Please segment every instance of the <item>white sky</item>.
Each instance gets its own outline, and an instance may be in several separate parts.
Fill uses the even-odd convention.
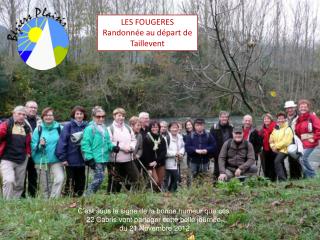
[[[283,10],[285,11],[289,25],[293,18],[293,10],[299,1],[302,5],[306,2],[307,2],[311,5],[311,9],[314,13],[318,13],[318,22],[320,23],[320,0],[280,0],[283,4],[284,8]],[[34,14],[34,8],[35,6],[39,6],[38,2],[40,2],[37,0],[26,0],[20,2],[25,2],[30,1],[30,7],[32,14],[33,16]],[[177,7],[181,2],[190,1],[190,0],[172,0],[176,5],[174,8],[175,9],[175,13],[179,13],[179,7]],[[25,10],[25,12],[19,17],[26,17],[27,15],[27,10]],[[0,15],[0,24],[5,26],[3,19],[2,19]],[[199,1],[201,2],[205,0],[191,0],[192,1]],[[270,1],[268,0],[257,0],[260,1]],[[3,4],[3,1],[0,1],[0,4]],[[148,0],[151,1],[158,1],[156,0]],[[236,1],[241,1],[239,0],[233,0]],[[124,1],[126,0],[122,0],[120,1]],[[316,25],[320,26],[320,24]],[[170,0],[166,0],[169,1],[171,1]],[[4,0],[7,1],[9,0]],[[318,31],[319,33],[319,28]]]

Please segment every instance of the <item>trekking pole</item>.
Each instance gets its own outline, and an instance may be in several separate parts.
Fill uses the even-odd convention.
[[[115,166],[118,153],[115,153],[114,162],[112,167],[111,178],[112,178],[111,181],[111,186],[110,191],[112,194],[113,190],[114,178],[115,170]],[[119,141],[117,141],[117,145],[115,146],[119,147]]]
[[[47,196],[49,199],[49,181],[48,168],[48,164],[46,161],[45,166],[46,180]],[[45,147],[43,147],[42,150],[42,154],[43,156],[46,155]]]
[[[40,161],[40,165],[38,173],[38,178],[37,189],[38,194],[40,189],[40,184],[41,178],[42,168],[43,154],[41,153]]]
[[[141,166],[143,170],[147,173],[150,180],[156,185],[160,192],[163,192],[161,188],[160,188],[155,180],[148,171],[143,164],[138,158],[137,160]],[[151,188],[153,188],[152,185],[151,183]],[[153,192],[153,189],[152,190]]]

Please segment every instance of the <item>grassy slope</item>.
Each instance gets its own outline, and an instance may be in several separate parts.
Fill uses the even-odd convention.
[[[193,232],[196,239],[319,239],[320,233],[320,177],[312,180],[295,181],[278,184],[272,184],[264,180],[250,180],[243,186],[237,182],[233,182],[226,184],[219,184],[214,188],[207,184],[202,184],[189,190],[182,189],[176,194],[149,193],[106,195],[101,192],[91,197],[79,199],[65,198],[56,200],[30,199],[15,201],[0,201],[0,239],[144,239],[185,239]],[[188,231],[164,232],[139,231],[135,232],[119,232],[120,223],[86,223],[87,216],[78,213],[78,207],[109,209],[116,208],[137,209],[141,208],[150,209],[162,208],[173,209],[197,209],[201,208],[214,209],[228,209],[231,213],[218,215],[223,221],[219,223],[202,223],[180,224],[180,226],[189,227]],[[138,214],[134,216],[143,216]]]

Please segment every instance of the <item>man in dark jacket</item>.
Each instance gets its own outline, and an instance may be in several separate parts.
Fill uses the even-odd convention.
[[[213,172],[215,179],[217,179],[219,175],[219,169],[218,160],[219,154],[224,143],[233,137],[232,135],[232,131],[233,127],[230,125],[229,120],[229,113],[225,111],[221,111],[219,114],[219,121],[218,123],[213,125],[210,130],[210,134],[215,138],[217,145],[217,150],[215,154],[214,155],[214,172]]]
[[[26,171],[26,176],[24,184],[24,190],[21,196],[26,198],[26,191],[28,192],[29,196],[34,197],[36,196],[37,184],[37,173],[33,159],[30,157],[28,160]],[[25,104],[26,114],[26,123],[29,127],[31,130],[32,133],[41,122],[41,118],[37,115],[38,106],[36,102],[34,101],[29,101]],[[28,182],[28,186],[27,188],[27,184]]]
[[[20,198],[23,190],[24,184],[25,174],[28,158],[31,154],[30,144],[31,140],[31,136],[30,129],[25,122],[26,112],[25,107],[21,106],[16,106],[13,112],[13,116],[8,120],[0,124],[0,132],[1,152],[0,154],[1,158],[0,169],[3,182],[3,198],[5,199]]]
[[[145,112],[140,112],[139,115],[139,119],[141,124],[141,128],[140,132],[144,140],[145,136],[146,137],[148,131],[149,133],[150,129],[149,124],[150,120],[149,113]]]
[[[195,177],[200,173],[204,173],[208,171],[209,165],[209,154],[214,154],[217,150],[216,141],[212,135],[205,131],[205,123],[203,119],[195,119],[194,125],[195,131],[188,135],[186,139],[185,149],[191,159],[190,166],[193,178]]]
[[[249,141],[252,145],[254,149],[255,158],[256,162],[258,160],[258,156],[261,151],[262,147],[262,142],[263,144],[262,138],[259,134],[258,130],[254,127],[253,126],[253,120],[251,115],[245,115],[243,118],[243,139]]]
[[[221,151],[219,155],[219,168],[220,174],[218,179],[224,181],[229,180],[233,177],[240,177],[241,175],[250,176],[257,174],[257,168],[254,163],[255,163],[254,150],[253,145],[249,142],[243,139],[242,127],[238,126],[233,129],[233,139],[226,141],[223,145]]]

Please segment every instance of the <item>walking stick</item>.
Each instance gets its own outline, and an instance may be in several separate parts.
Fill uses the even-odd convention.
[[[155,180],[148,171],[143,164],[138,158],[137,160],[141,166],[143,170],[147,173],[149,178],[157,187],[160,192],[163,192],[161,188],[160,188]],[[152,183],[151,186],[152,191],[153,191],[152,187],[153,189]]]
[[[112,167],[111,178],[112,178],[111,180],[111,184],[110,193],[114,192],[113,191],[114,178],[115,170],[115,166],[118,153],[115,153],[114,162]],[[115,146],[119,147],[119,141],[117,141],[117,145]]]
[[[49,199],[49,181],[48,168],[48,164],[46,161],[45,165],[46,169],[45,167],[46,178],[47,196]],[[42,150],[42,156],[46,155],[45,147],[43,147]]]
[[[49,190],[49,178],[48,167],[48,163],[46,163],[46,172],[45,170],[46,174],[46,178],[47,190],[47,197],[49,198],[50,195]]]

